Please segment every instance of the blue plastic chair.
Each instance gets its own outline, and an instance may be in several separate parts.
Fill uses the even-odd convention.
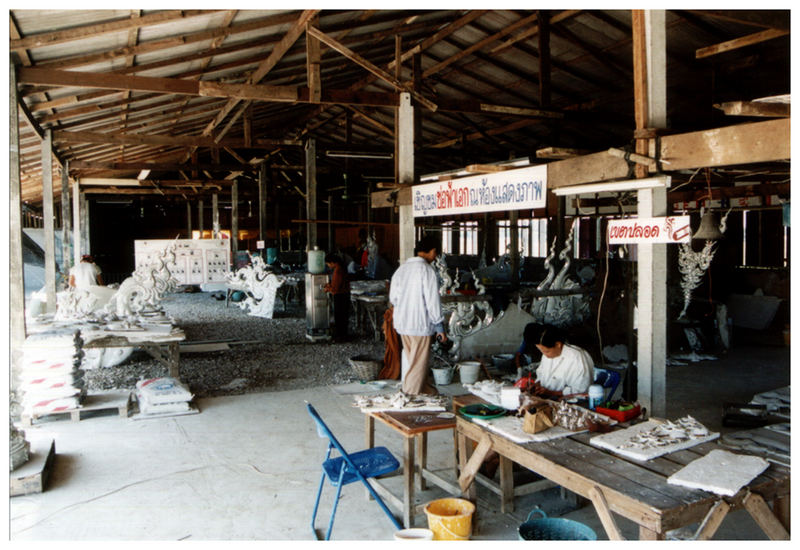
[[[376,501],[398,530],[403,528],[374,489],[366,479],[382,475],[395,471],[401,467],[399,463],[386,447],[376,447],[367,449],[354,453],[347,453],[324,422],[311,404],[307,404],[308,412],[316,423],[318,435],[322,438],[327,438],[329,442],[325,460],[322,465],[322,472],[311,521],[311,527],[315,537],[319,539],[315,526],[315,521],[324,484],[326,477],[336,489],[336,494],[326,534],[324,540],[329,540],[331,534],[342,486],[358,481],[362,482]],[[331,458],[332,449],[337,449],[340,456]]]

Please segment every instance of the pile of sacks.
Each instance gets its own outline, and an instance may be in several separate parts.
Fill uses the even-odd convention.
[[[83,355],[83,342],[78,331],[34,334],[28,337],[24,343],[19,385],[22,395],[23,415],[34,416],[63,412],[80,407],[86,396],[86,387],[81,366]]]
[[[136,385],[136,395],[140,414],[147,415],[154,414],[186,412],[190,410],[190,402],[193,396],[186,386],[176,379],[171,377],[163,377],[144,380],[140,380]]]

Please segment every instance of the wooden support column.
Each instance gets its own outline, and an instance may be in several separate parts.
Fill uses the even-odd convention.
[[[212,196],[212,238],[219,238],[220,225],[219,218],[219,208],[218,193],[213,193]]]
[[[62,270],[66,277],[72,264],[72,259],[70,254],[71,230],[70,208],[69,199],[69,180],[68,176],[69,170],[69,164],[66,160],[61,168],[61,217],[62,221],[61,225],[62,233]]]
[[[538,32],[539,60],[539,104],[542,109],[550,107],[551,87],[551,70],[550,47],[550,25],[549,14],[547,10],[537,10]]]
[[[317,220],[317,190],[316,167],[316,140],[313,138],[309,138],[306,143],[305,148],[306,204],[306,209],[307,219],[312,220]],[[306,227],[307,235],[307,245],[306,250],[311,250],[318,244],[317,239],[317,227],[316,223],[307,223]]]
[[[74,180],[72,190],[72,203],[73,243],[73,265],[78,265],[82,252],[82,248],[83,242],[81,232],[83,228],[81,220],[81,196],[78,178]]]
[[[81,217],[80,215],[81,231],[81,235],[82,241],[81,246],[84,254],[91,254],[90,223],[90,207],[88,198],[86,193],[82,192],[80,197]]]
[[[667,255],[666,244],[638,244],[638,267],[637,400],[654,416],[666,416],[666,369]],[[633,26],[635,115],[637,129],[666,126],[666,63],[665,10],[633,10],[632,19]],[[662,217],[668,215],[666,188],[638,190],[638,218]],[[647,140],[639,140],[636,151],[647,155]],[[637,177],[647,177],[647,167],[637,165]]]
[[[22,212],[19,140],[19,129],[16,67],[10,62],[9,157],[9,306],[11,365],[11,388],[15,387],[15,375],[18,371],[22,345],[26,337],[25,316],[23,247],[22,242]]]
[[[191,202],[187,201],[186,206],[187,233],[186,239],[192,239],[192,223],[191,206]]]
[[[269,171],[269,164],[265,162],[260,165],[258,177],[258,191],[259,203],[258,207],[259,223],[259,241],[266,241],[267,226],[267,182]]]
[[[42,184],[43,200],[44,251],[45,289],[47,303],[46,308],[47,313],[54,313],[56,308],[55,267],[55,235],[54,220],[52,152],[52,131],[47,128],[41,147]]]
[[[238,203],[238,179],[235,179],[231,187],[231,250],[233,261],[233,268],[236,269],[236,260],[238,252],[238,236],[239,232],[238,223],[239,212]]]
[[[204,224],[203,225],[204,220],[203,217],[204,203],[202,199],[198,201],[198,228],[201,240],[203,238]]]
[[[397,142],[398,158],[398,184],[403,185],[413,185],[415,176],[414,171],[414,108],[411,102],[411,93],[404,92],[400,94],[400,98],[398,110],[398,122],[395,138]],[[412,204],[399,205],[399,258],[400,264],[414,255],[415,239],[415,230]]]
[[[329,252],[334,252],[335,248],[333,240],[333,231],[331,221],[333,218],[333,195],[329,193],[328,196],[328,219],[327,230],[328,234],[327,241],[327,247]]]
[[[519,284],[519,269],[520,265],[519,244],[519,230],[518,226],[519,210],[513,210],[509,212],[510,230],[510,248],[509,252],[510,256],[511,271],[510,278],[512,289],[517,289]]]

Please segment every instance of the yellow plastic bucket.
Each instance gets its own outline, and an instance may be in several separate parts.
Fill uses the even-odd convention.
[[[444,498],[432,501],[425,506],[424,510],[428,520],[428,526],[434,535],[433,540],[469,540],[471,533],[471,524],[472,516],[475,510],[475,505],[468,500],[456,498]]]

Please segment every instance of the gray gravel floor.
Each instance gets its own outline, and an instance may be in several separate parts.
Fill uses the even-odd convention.
[[[226,351],[181,353],[180,378],[196,396],[233,395],[254,392],[283,391],[318,385],[337,385],[357,380],[347,358],[364,355],[382,360],[385,344],[362,336],[354,337],[354,321],[351,314],[350,341],[343,343],[311,342],[305,336],[305,303],[289,302],[285,312],[278,303],[273,320],[250,316],[235,303],[225,306],[225,301],[216,300],[211,292],[169,294],[162,302],[163,309],[186,334],[186,344],[206,342],[225,342],[231,347]],[[86,370],[86,379],[89,390],[125,389],[133,388],[138,380],[167,375],[166,368],[143,351],[137,350],[119,366]]]

